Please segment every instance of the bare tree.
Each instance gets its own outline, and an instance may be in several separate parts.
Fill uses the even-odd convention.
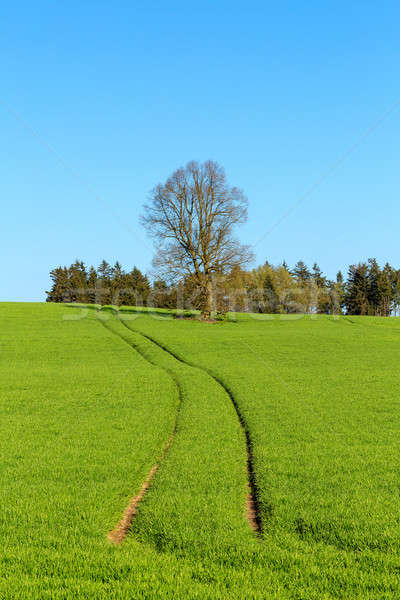
[[[164,184],[157,185],[151,192],[149,202],[144,207],[144,213],[140,220],[154,241],[157,249],[153,264],[159,276],[173,282],[189,276],[195,281],[199,293],[202,316],[208,319],[213,309],[213,282],[217,275],[223,275],[236,267],[241,267],[251,261],[253,256],[248,246],[241,245],[233,236],[235,227],[247,220],[247,199],[239,188],[228,186],[223,168],[215,162],[209,161],[202,164],[190,161],[186,166],[175,171]]]

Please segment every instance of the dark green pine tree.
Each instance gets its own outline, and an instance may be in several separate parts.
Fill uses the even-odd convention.
[[[382,270],[381,270],[379,283],[381,300],[380,309],[380,313],[382,316],[389,317],[391,314],[393,306],[393,292],[394,270],[387,262]]]
[[[134,267],[130,273],[123,273],[121,281],[122,281],[122,286],[120,294],[120,305],[137,306],[141,306],[146,304],[151,291],[151,287],[147,276],[143,275],[137,267]]]
[[[88,302],[87,277],[86,267],[83,262],[76,259],[75,263],[72,264],[69,269],[70,299],[71,302],[81,302],[83,303]]]
[[[392,304],[395,317],[396,316],[400,315],[400,270],[392,269]]]
[[[107,261],[103,259],[97,270],[98,275],[102,280],[110,282],[112,275],[112,269],[110,265]]]
[[[368,314],[373,315],[379,314],[381,303],[382,302],[381,285],[380,281],[381,279],[381,273],[380,268],[375,258],[369,258],[368,261],[368,289],[367,293],[368,303]]]
[[[309,282],[311,278],[311,274],[309,270],[304,262],[300,260],[301,261],[298,261],[293,269],[292,273],[293,275],[296,279],[299,284],[303,284]]]
[[[314,263],[312,273],[312,277],[316,285],[320,288],[324,288],[326,285],[326,277],[324,276],[323,275],[321,270],[317,263]]]
[[[311,286],[311,274],[308,268],[304,262],[300,260],[296,264],[292,271],[292,275],[294,278],[298,287],[296,291],[296,312],[304,312],[306,314],[315,310],[315,299],[313,296]]]
[[[344,302],[345,304],[347,314],[356,315],[367,315],[369,310],[368,295],[369,291],[368,270],[368,265],[365,263],[360,263],[357,265],[350,265],[348,273],[348,278],[346,284],[346,290]]]
[[[123,292],[125,284],[124,277],[124,272],[120,263],[117,260],[114,266],[111,271],[111,304],[119,306],[123,299]]]
[[[316,262],[315,262],[313,266],[312,273],[312,279],[315,285],[313,291],[313,295],[317,297],[313,299],[318,314],[328,314],[331,310],[331,300],[327,278],[323,274],[320,268]]]
[[[285,260],[283,260],[282,265],[282,266],[287,272],[291,272],[289,270],[289,267]]]
[[[70,294],[69,275],[68,270],[65,266],[63,267],[60,266],[50,271],[50,277],[52,282],[52,286],[50,291],[46,291],[47,297],[45,302],[70,302]]]
[[[112,299],[112,292],[111,288],[112,278],[112,269],[110,265],[107,261],[103,260],[99,266],[97,270],[98,277],[97,286],[97,299],[99,304],[104,305],[110,304]]]
[[[264,282],[263,289],[263,293],[262,306],[259,306],[259,311],[265,313],[273,314],[279,312],[279,298],[272,275],[271,273],[267,273]]]
[[[150,294],[151,288],[149,281],[146,275],[143,275],[141,271],[136,267],[134,267],[131,273],[131,278],[132,284],[135,290],[138,301],[142,305],[146,303],[148,298]]]
[[[88,279],[88,302],[92,304],[98,303],[97,302],[96,296],[97,288],[97,284],[98,276],[96,270],[92,265],[89,270]]]

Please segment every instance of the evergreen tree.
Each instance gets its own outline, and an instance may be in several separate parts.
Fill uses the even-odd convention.
[[[346,283],[345,305],[347,314],[358,315],[364,315],[368,314],[369,307],[368,298],[369,289],[368,274],[368,266],[364,263],[360,263],[357,265],[351,265],[348,274],[348,279]]]
[[[322,272],[317,263],[314,263],[312,273],[312,280],[313,284],[312,288],[314,300],[315,311],[320,314],[328,314],[331,310],[331,297],[326,277],[322,273]]]
[[[147,276],[142,274],[140,270],[135,266],[130,273],[122,273],[120,288],[120,305],[141,306],[146,304],[151,291],[151,287]]]
[[[112,269],[109,263],[103,259],[97,270],[98,275],[97,288],[97,294],[98,302],[103,305],[111,304],[112,298],[111,282],[112,278]]]
[[[381,279],[381,274],[379,266],[375,258],[369,258],[368,261],[368,289],[367,293],[368,303],[368,314],[373,315],[379,314],[379,312],[382,300]]]
[[[110,282],[111,281],[112,273],[112,269],[110,265],[107,261],[103,259],[97,270],[99,278],[103,279],[102,280]]]
[[[47,297],[46,302],[69,302],[69,277],[68,270],[65,266],[63,267],[60,266],[50,271],[50,277],[52,281],[52,286],[50,291],[46,291]]]
[[[260,313],[264,313],[271,314],[279,312],[279,293],[277,287],[277,281],[275,267],[274,267],[268,263],[263,265],[258,274],[261,278],[261,282],[257,277],[256,285],[253,288],[251,296],[252,296],[253,305],[252,309]]]
[[[300,312],[308,313],[315,307],[315,294],[312,289],[311,273],[304,262],[300,260],[296,264],[292,272],[298,287],[297,291],[294,295],[294,300],[295,312]]]
[[[75,263],[70,266],[68,271],[69,279],[70,296],[69,301],[72,302],[81,302],[83,303],[88,302],[87,277],[86,269],[84,263],[76,259]]]
[[[306,265],[303,261],[299,260],[296,264],[292,272],[293,275],[300,284],[308,283],[311,277],[311,274]]]
[[[111,294],[111,300],[112,304],[118,306],[122,304],[123,298],[123,294],[125,283],[124,272],[120,263],[117,261],[114,265],[111,270],[111,280],[110,284]]]
[[[143,304],[146,302],[150,293],[151,289],[149,281],[146,275],[143,275],[140,270],[136,267],[134,267],[131,273],[131,279],[133,286],[136,291],[136,294],[140,303]]]
[[[273,270],[272,268],[269,268],[266,275],[264,282],[264,304],[262,312],[267,313],[273,314],[278,312],[279,300],[276,287],[276,283]]]
[[[92,265],[89,270],[88,279],[88,292],[87,290],[88,298],[88,302],[93,304],[97,303],[96,293],[97,289],[97,282],[98,278],[97,273],[94,267]]]
[[[392,310],[393,300],[393,269],[387,262],[381,272],[380,277],[379,285],[380,289],[380,314],[386,317],[390,316]]]
[[[343,274],[340,270],[336,276],[336,281],[332,281],[328,283],[330,297],[331,299],[330,313],[336,315],[342,314],[344,309],[345,289]]]
[[[392,302],[394,314],[395,316],[400,315],[400,270],[396,270],[392,269]]]
[[[314,263],[313,268],[312,277],[317,286],[317,287],[321,288],[325,287],[326,283],[326,277],[323,276],[322,272],[317,263]]]

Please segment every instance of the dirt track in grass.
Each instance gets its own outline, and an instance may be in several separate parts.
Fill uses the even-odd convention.
[[[136,515],[138,506],[148,489],[154,476],[155,475],[171,444],[175,435],[175,431],[166,445],[162,454],[159,460],[152,468],[148,474],[138,494],[131,499],[126,509],[125,510],[122,518],[114,529],[107,534],[108,540],[115,545],[118,545],[123,542],[129,532],[133,520]]]
[[[232,403],[245,436],[247,460],[246,464],[247,472],[247,486],[248,492],[246,497],[245,510],[245,515],[251,529],[258,535],[262,535],[261,521],[258,497],[258,492],[253,465],[253,460],[252,443],[247,425],[242,415],[234,395],[221,379],[202,366],[197,365],[185,360],[165,346],[153,338],[138,330],[132,329],[135,332],[154,344],[180,362],[190,367],[200,369],[215,380],[224,390],[228,395]],[[118,320],[129,330],[128,325],[121,319]]]
[[[240,411],[236,400],[232,393],[223,381],[205,368],[185,360],[151,337],[137,330],[131,330],[126,323],[117,316],[119,322],[129,330],[134,332],[160,348],[178,361],[190,367],[200,369],[215,380],[224,390],[228,395],[232,403],[245,436],[247,458],[246,462],[247,476],[247,487],[248,491],[245,504],[245,515],[251,529],[258,535],[262,534],[258,497],[258,492],[254,474],[253,463],[252,445],[249,431]],[[108,533],[107,537],[113,544],[118,545],[124,540],[129,531],[139,505],[151,483],[176,434],[177,421],[179,410],[178,408],[173,432],[158,462],[153,466],[145,480],[138,494],[132,498],[124,513],[122,518],[115,528]],[[149,362],[157,366],[134,345],[129,342],[117,332],[112,332],[117,335],[133,349],[139,352]],[[178,389],[181,405],[182,399],[182,391],[180,382],[175,375],[165,369],[173,379]],[[107,328],[106,324],[102,321],[103,325]]]
[[[182,391],[179,381],[169,372],[178,390],[179,398],[179,403],[172,433],[162,453],[157,462],[151,469],[142,485],[138,494],[132,497],[123,514],[122,518],[113,530],[109,531],[107,535],[108,540],[116,546],[123,542],[130,530],[133,520],[136,516],[138,507],[150,486],[153,479],[168,451],[175,437],[177,429],[177,424],[179,412],[182,401]],[[103,326],[126,343],[132,350],[137,352],[152,365],[159,366],[152,361],[136,346],[127,341],[123,336],[109,328],[103,320],[99,319]]]

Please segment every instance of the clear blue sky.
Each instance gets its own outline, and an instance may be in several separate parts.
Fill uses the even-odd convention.
[[[126,1],[38,2],[3,2],[0,11],[0,49],[1,89],[0,96],[1,300],[42,300],[49,285],[48,270],[60,264],[70,264],[77,257],[95,266],[104,258],[148,271],[153,252],[138,224],[138,214],[149,190],[190,159],[214,159],[223,164],[231,183],[243,188],[249,199],[249,221],[240,231],[241,241],[253,244],[269,232],[256,247],[257,263],[286,261],[291,265],[300,258],[311,264],[316,260],[330,277],[353,262],[374,256],[399,267],[400,183],[400,105],[375,126],[347,158],[280,222],[308,189],[400,99],[399,2],[281,2],[220,0],[131,2]]]

